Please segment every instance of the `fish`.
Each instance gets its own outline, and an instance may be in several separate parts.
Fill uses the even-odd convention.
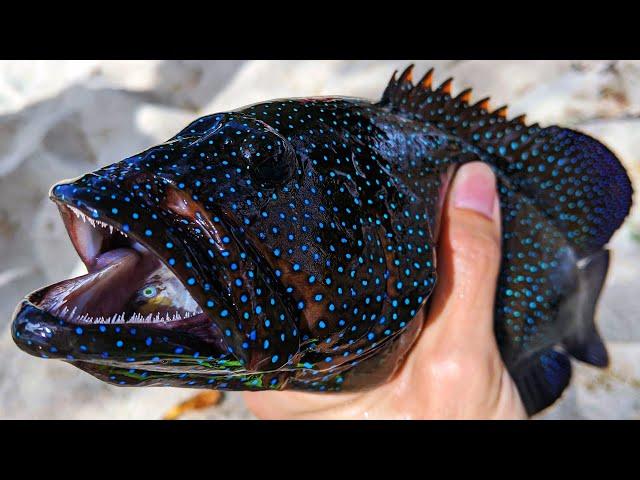
[[[166,142],[77,178],[56,183],[50,191],[72,243],[89,273],[51,285],[25,296],[14,312],[11,335],[19,348],[37,357],[63,360],[110,384],[128,386],[166,386],[224,390],[295,390],[311,392],[350,392],[374,388],[392,379],[423,328],[419,310],[428,308],[438,277],[436,250],[444,199],[457,167],[476,160],[489,165],[496,174],[502,221],[502,257],[495,299],[494,329],[501,355],[530,416],[556,402],[571,380],[571,358],[602,368],[608,364],[608,354],[593,318],[609,264],[608,241],[629,213],[633,192],[626,170],[612,151],[591,136],[566,128],[526,123],[524,116],[508,119],[506,107],[490,110],[488,98],[472,103],[470,88],[453,96],[451,78],[434,87],[432,69],[414,84],[412,65],[393,75],[379,101],[337,96],[271,100],[198,118]]]

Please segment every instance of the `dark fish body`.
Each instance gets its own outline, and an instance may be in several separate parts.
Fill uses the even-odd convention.
[[[607,365],[607,353],[593,323],[594,308],[608,267],[607,242],[629,212],[632,191],[625,169],[606,147],[584,134],[558,127],[527,126],[521,118],[507,120],[502,109],[490,113],[485,102],[469,105],[469,91],[452,98],[449,81],[432,90],[430,72],[414,87],[410,69],[391,81],[379,103],[345,97],[277,100],[200,118],[167,142],[75,180],[57,184],[50,193],[90,274],[36,291],[19,304],[13,324],[14,339],[21,348],[35,355],[66,360],[109,383],[140,386],[163,385],[224,389],[287,389],[337,391],[371,388],[391,378],[422,328],[417,311],[426,305],[437,282],[436,248],[443,198],[457,166],[478,159],[489,164],[497,175],[503,226],[503,254],[495,308],[495,330],[502,355],[531,414],[558,399],[571,378],[569,355],[597,366]]]

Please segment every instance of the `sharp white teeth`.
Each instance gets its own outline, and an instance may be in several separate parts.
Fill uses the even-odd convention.
[[[81,211],[75,207],[68,205],[72,212],[85,223],[88,221],[92,227],[96,228],[99,227],[104,229],[108,229],[111,235],[113,235],[114,230],[126,238],[128,238],[127,234],[102,221],[89,217]]]
[[[144,316],[138,313],[133,314],[126,319],[126,312],[118,313],[106,317],[104,316],[95,317],[91,316],[87,313],[80,314],[75,306],[72,311],[66,306],[58,305],[49,310],[52,314],[58,317],[81,324],[113,324],[136,323],[165,323],[183,320],[190,318],[203,312],[199,307],[195,312],[187,311],[183,314],[176,311],[170,315],[168,311],[162,316],[158,311],[155,315],[151,313]]]

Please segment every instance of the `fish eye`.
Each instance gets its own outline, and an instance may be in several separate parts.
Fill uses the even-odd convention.
[[[147,298],[152,298],[156,296],[157,292],[157,291],[156,287],[150,286],[146,287],[142,290],[142,295]]]
[[[286,157],[278,156],[274,156],[266,159],[264,161],[254,165],[251,172],[255,179],[259,181],[259,183],[271,186],[274,186],[286,183],[292,176],[294,172],[292,168],[292,162],[289,162]]]
[[[269,187],[275,187],[283,184],[290,180],[295,174],[297,166],[297,158],[293,146],[284,138],[273,130],[264,130],[262,134],[253,139],[245,141],[241,148],[241,153],[250,174],[257,183]]]

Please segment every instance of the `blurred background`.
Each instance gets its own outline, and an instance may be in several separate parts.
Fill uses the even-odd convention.
[[[49,187],[56,181],[81,174],[122,159],[168,138],[199,116],[273,98],[297,96],[340,95],[378,99],[394,69],[403,69],[410,61],[0,61],[0,418],[49,419],[57,418],[156,419],[195,391],[170,388],[120,388],[107,385],[63,362],[41,360],[20,351],[10,338],[9,323],[14,308],[24,294],[70,275],[79,264],[55,207],[47,198]],[[557,123],[584,131],[604,142],[622,159],[634,182],[636,192],[640,191],[640,61],[439,61],[415,61],[417,77],[433,65],[436,83],[454,76],[454,94],[471,85],[476,100],[491,95],[493,107],[509,104],[509,117],[527,112],[527,120],[545,125]],[[576,363],[573,382],[561,401],[538,417],[544,419],[628,419],[640,417],[640,213],[636,208],[612,241],[613,259],[598,311],[600,329],[609,347],[612,365],[606,372]],[[219,406],[190,414],[185,418],[251,418],[238,394],[231,393]]]

